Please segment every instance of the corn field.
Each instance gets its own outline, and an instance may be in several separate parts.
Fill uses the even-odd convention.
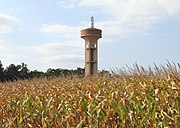
[[[140,66],[136,65],[132,68],[128,68],[112,70],[110,74],[101,74],[90,77],[83,77],[75,76],[51,78],[52,79],[41,78],[30,80],[19,80],[15,82],[0,83],[0,128],[147,128],[156,128],[154,127],[163,128],[167,127],[174,128],[179,128],[180,126],[180,65],[178,64],[171,64],[169,63],[165,66],[156,66],[152,68],[146,69]]]

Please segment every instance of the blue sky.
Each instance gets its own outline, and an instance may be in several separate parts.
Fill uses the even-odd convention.
[[[90,27],[90,17],[95,16],[95,27],[102,29],[103,33],[103,38],[99,40],[99,69],[121,68],[126,65],[131,66],[136,63],[146,67],[155,63],[158,65],[162,64],[164,65],[167,61],[178,63],[180,62],[180,0],[28,0],[0,0],[0,59],[5,67],[12,63],[19,64],[22,62],[27,63],[30,70],[42,70],[44,71],[49,68],[69,68],[84,67],[84,40],[80,38],[80,30],[85,28]]]

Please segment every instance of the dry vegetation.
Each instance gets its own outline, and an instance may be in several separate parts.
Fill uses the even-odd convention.
[[[43,127],[41,128],[75,127],[79,128],[84,127],[96,128],[100,127],[105,128],[128,127],[157,127],[161,128],[166,127],[180,127],[180,99],[179,95],[180,91],[180,64],[175,65],[167,64],[167,67],[159,67],[155,66],[155,68],[146,70],[141,67],[136,65],[133,69],[129,68],[126,70],[119,70],[112,73],[114,75],[101,75],[85,78],[81,78],[74,76],[66,78],[42,79],[37,79],[5,83],[0,83],[0,127],[5,128],[37,128]]]

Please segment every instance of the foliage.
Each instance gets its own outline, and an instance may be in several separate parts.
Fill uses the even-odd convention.
[[[85,127],[95,128],[102,127],[100,128],[133,127],[150,127],[152,128],[157,127],[161,128],[166,127],[180,127],[180,99],[179,95],[180,79],[180,65],[173,66],[167,63],[167,67],[156,67],[153,69],[145,70],[144,68],[137,65],[133,68],[115,71],[111,74],[103,74],[90,77],[81,77],[76,76],[66,77],[59,77],[51,79],[42,78],[36,79],[4,83],[0,83],[0,126],[14,128],[14,127],[23,128],[29,128],[65,127],[63,128],[70,127],[78,128]]]
[[[11,81],[22,80],[26,79],[39,78],[45,77],[50,78],[61,76],[65,76],[66,78],[66,76],[75,75],[84,75],[84,71],[85,72],[83,68],[78,68],[74,70],[63,69],[59,68],[57,69],[53,69],[49,68],[46,72],[38,71],[37,70],[31,71],[28,69],[27,64],[22,63],[21,65],[17,65],[11,64],[5,69],[4,69],[2,64],[0,60],[0,82]]]
[[[2,64],[0,60],[0,81],[4,81],[5,77],[4,79],[5,76],[4,69]]]

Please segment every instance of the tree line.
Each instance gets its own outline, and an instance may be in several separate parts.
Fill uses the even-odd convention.
[[[2,63],[1,62],[0,60],[0,82],[12,81],[19,80],[29,79],[36,78],[45,77],[49,78],[61,76],[65,76],[66,78],[66,76],[75,75],[84,75],[85,71],[85,69],[83,68],[79,68],[79,67],[76,69],[75,70],[71,69],[72,70],[58,68],[56,69],[49,68],[46,72],[38,71],[37,70],[31,71],[29,70],[27,64],[23,63],[18,65],[12,64],[11,63],[8,67],[4,68]]]

